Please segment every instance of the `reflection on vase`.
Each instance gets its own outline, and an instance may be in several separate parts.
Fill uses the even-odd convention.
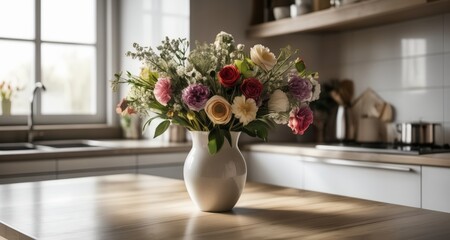
[[[202,211],[215,212],[221,212],[231,210],[237,202],[241,194],[245,184],[247,173],[247,169],[245,161],[237,145],[240,133],[238,132],[231,132],[232,140],[232,147],[225,141],[221,149],[214,155],[210,155],[208,151],[208,132],[191,132],[193,144],[184,165],[184,180],[189,194],[192,200]]]

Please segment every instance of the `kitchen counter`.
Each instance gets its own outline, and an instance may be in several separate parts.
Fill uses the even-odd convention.
[[[18,151],[0,151],[0,161],[30,160],[64,158],[87,157],[115,156],[118,155],[143,154],[181,152],[188,152],[191,148],[191,142],[181,143],[171,143],[155,142],[147,140],[97,140],[97,147],[52,149],[51,151],[34,150]],[[443,153],[416,155],[404,155],[385,153],[355,152],[328,150],[317,149],[314,145],[310,144],[292,143],[256,143],[254,144],[246,144],[241,146],[241,150],[246,151],[277,153],[289,154],[314,157],[376,162],[400,164],[408,164],[428,166],[446,167],[450,167],[450,153]]]
[[[11,161],[30,160],[49,159],[64,158],[87,157],[114,156],[121,155],[143,154],[160,153],[183,152],[188,152],[191,148],[191,142],[181,143],[176,143],[160,142],[145,140],[95,140],[95,146],[87,147],[60,148],[56,148],[49,150],[30,150],[8,151],[0,151],[0,161]]]
[[[233,211],[224,213],[211,213],[198,211],[188,196],[183,181],[144,175],[112,175],[107,176],[0,185],[0,235],[10,240],[23,239],[46,239],[50,240],[79,239],[134,239],[292,239],[334,239],[338,238],[379,239],[446,239],[450,234],[450,214],[420,209],[313,192],[252,183],[247,184],[241,197]]]
[[[259,144],[251,144],[243,146],[241,150],[260,152],[277,153],[297,155],[313,157],[337,159],[342,159],[360,161],[377,162],[384,163],[407,164],[429,166],[446,167],[450,167],[450,153],[441,153],[417,155],[404,155],[385,153],[355,152],[330,150],[324,150],[318,149],[313,145],[294,143],[263,143]]]

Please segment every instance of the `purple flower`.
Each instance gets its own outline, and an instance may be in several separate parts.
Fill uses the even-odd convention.
[[[182,99],[185,104],[189,107],[189,109],[196,111],[199,111],[203,109],[209,97],[210,93],[208,87],[200,84],[192,84],[182,90]]]
[[[312,93],[312,86],[311,82],[307,79],[301,78],[299,76],[295,75],[291,75],[288,82],[289,91],[297,100],[302,101],[310,100]]]

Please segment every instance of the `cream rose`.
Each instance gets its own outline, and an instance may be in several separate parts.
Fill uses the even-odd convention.
[[[230,120],[232,116],[231,110],[231,106],[226,99],[220,96],[216,95],[212,97],[207,101],[204,109],[209,119],[215,124],[227,124]]]
[[[252,61],[257,65],[267,71],[271,70],[273,68],[277,61],[275,56],[271,51],[270,53],[270,49],[260,44],[256,45],[250,49],[250,56]]]
[[[288,111],[289,107],[289,101],[287,95],[281,90],[277,89],[272,93],[268,102],[268,106],[269,112],[279,113],[280,112],[284,112]]]

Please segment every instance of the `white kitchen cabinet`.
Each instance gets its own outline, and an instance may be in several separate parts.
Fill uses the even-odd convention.
[[[138,169],[138,173],[141,174],[145,174],[170,178],[179,179],[183,179],[183,165],[168,165],[164,166],[160,166],[146,167],[141,167]]]
[[[7,183],[21,182],[30,181],[38,181],[56,179],[56,160],[33,160],[31,161],[6,161],[0,162],[0,184]]]
[[[422,208],[433,210],[446,212],[450,213],[450,168],[432,167],[426,166],[422,166]]]
[[[121,155],[119,156],[98,157],[80,158],[74,158],[60,159],[58,160],[57,175],[57,179],[73,178],[78,177],[98,176],[103,175],[118,174],[137,173],[136,155]]]
[[[122,168],[124,169],[104,170],[86,171],[64,172],[58,173],[57,178],[58,179],[76,178],[80,177],[101,176],[105,175],[124,174],[134,174],[136,173],[136,169],[128,168]]]
[[[247,169],[248,173],[247,177],[248,181],[260,182],[279,186],[295,188],[299,189],[303,188],[303,163],[300,157],[294,155],[274,153],[252,152],[245,151],[244,155],[247,165]]]
[[[96,157],[82,158],[75,158],[59,159],[58,162],[58,168],[57,166],[58,173],[68,171],[85,171],[83,170],[92,171],[95,169],[103,170],[122,169],[130,168],[132,169],[136,169],[136,155],[121,155],[119,156]]]
[[[421,207],[421,167],[412,165],[388,164],[383,163],[352,161],[348,160],[303,157],[304,163],[304,188],[308,190],[328,193],[359,198],[414,207]]]
[[[173,178],[179,179],[183,179],[183,165],[186,158],[189,152],[178,152],[176,153],[168,153],[148,154],[138,155],[137,157],[138,173]]]

